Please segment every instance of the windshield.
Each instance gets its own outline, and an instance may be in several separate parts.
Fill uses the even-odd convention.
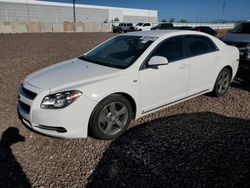
[[[237,33],[246,34],[250,34],[250,23],[243,23],[239,25],[230,32],[232,33]]]
[[[144,24],[142,23],[137,23],[136,26],[142,26]]]
[[[124,36],[118,36],[111,39],[101,45],[88,53],[86,55],[79,58],[83,60],[101,65],[118,68],[123,69],[127,68],[128,67],[135,62],[140,55],[149,47],[156,38],[155,37],[135,36],[126,36],[122,35]]]
[[[168,25],[166,24],[159,24],[158,27],[166,27]]]

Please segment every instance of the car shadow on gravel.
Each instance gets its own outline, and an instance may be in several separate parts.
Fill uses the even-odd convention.
[[[158,119],[137,126],[128,130],[127,133],[112,142],[109,148],[107,149],[95,170],[88,179],[87,187],[187,187],[250,187],[250,120],[226,117],[215,113],[205,112],[200,113],[182,114]]]
[[[12,152],[11,145],[16,143],[19,142],[24,142],[26,138],[19,134],[19,130],[17,128],[11,127],[10,127],[3,132],[0,142],[0,187],[8,188],[11,187],[23,187],[28,188],[32,187],[28,179],[23,171],[21,166],[16,159]]]
[[[250,62],[244,61],[240,61],[238,71],[235,78],[233,84],[232,82],[232,86],[245,90],[250,92]]]

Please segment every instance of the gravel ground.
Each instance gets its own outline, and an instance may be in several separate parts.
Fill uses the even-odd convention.
[[[1,87],[0,102],[0,187],[125,187],[157,187],[161,186],[178,187],[250,187],[250,63],[241,62],[241,66],[235,82],[225,97],[215,98],[204,95],[142,118],[136,121],[124,135],[114,141],[102,141],[91,138],[81,139],[58,139],[39,135],[26,129],[19,120],[16,113],[17,85],[28,74],[42,67],[77,56],[113,35],[108,33],[90,33],[78,34],[14,34],[0,35],[0,83]]]

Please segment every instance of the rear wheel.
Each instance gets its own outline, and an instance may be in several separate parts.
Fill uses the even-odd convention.
[[[222,96],[226,93],[228,89],[232,78],[232,74],[230,70],[228,68],[224,68],[219,74],[217,78],[216,82],[214,86],[213,92],[212,92],[214,96],[218,96],[216,97]]]
[[[127,128],[132,118],[132,108],[128,100],[124,97],[120,95],[115,94],[108,97],[99,103],[97,107],[95,109],[91,117],[90,122],[90,129],[92,133],[96,138],[103,139],[111,139],[115,138],[119,136],[126,131]]]

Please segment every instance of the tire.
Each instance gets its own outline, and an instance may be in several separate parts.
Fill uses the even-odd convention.
[[[213,91],[212,92],[213,96],[218,97],[225,95],[228,90],[229,87],[232,79],[232,74],[229,68],[224,68],[224,70],[223,68],[217,77],[214,87]]]
[[[133,116],[132,108],[130,103],[126,98],[122,96],[117,94],[114,94],[104,99],[97,105],[92,114],[90,120],[89,128],[93,136],[98,139],[107,140],[116,138],[122,134],[127,130],[129,123],[130,123]]]

